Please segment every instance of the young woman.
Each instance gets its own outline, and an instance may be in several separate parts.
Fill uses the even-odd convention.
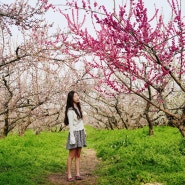
[[[70,91],[68,94],[66,108],[65,113],[65,117],[64,121],[65,125],[69,125],[69,133],[67,142],[66,147],[69,151],[69,153],[67,161],[67,180],[69,181],[78,180],[82,180],[81,176],[80,175],[80,156],[82,147],[85,147],[86,145],[86,135],[82,118],[83,118],[82,112],[80,104],[80,100],[78,94],[74,91]],[[71,170],[72,164],[72,162],[75,157],[75,161],[76,175],[74,180],[72,177]]]

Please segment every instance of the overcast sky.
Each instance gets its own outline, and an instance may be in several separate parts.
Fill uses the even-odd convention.
[[[148,12],[149,18],[153,16],[154,15],[155,7],[156,6],[159,10],[160,13],[162,13],[164,19],[167,21],[170,19],[171,15],[171,9],[167,1],[168,0],[143,0],[146,8],[147,8]],[[112,11],[113,9],[113,0],[91,0],[91,2],[97,1],[99,5],[103,4],[104,6],[108,8],[108,10]],[[62,25],[62,20],[59,20],[59,18],[57,15],[49,16],[51,18],[52,18],[55,23],[58,24],[58,20],[60,25],[61,23]],[[60,5],[65,0],[48,0],[52,3],[56,5]],[[185,15],[185,0],[178,0],[179,2],[182,1],[182,13],[184,17]],[[115,0],[117,6],[123,2],[129,2],[129,0]],[[63,7],[61,6],[60,6],[61,8]],[[134,1],[137,2],[136,0]]]
[[[166,21],[167,20],[170,18],[171,12],[169,5],[167,1],[168,0],[143,0],[146,8],[148,9],[148,14],[152,16],[155,10],[154,5],[158,8],[163,15]],[[111,11],[113,8],[113,0],[91,0],[91,2],[97,1],[99,5],[102,4],[103,4]],[[57,14],[53,14],[49,13],[51,14],[46,17],[49,19],[57,23],[61,24],[61,16],[60,18]],[[64,4],[65,0],[49,0],[50,3],[57,5]],[[185,0],[178,0],[179,2],[182,1],[182,12],[185,17]],[[17,0],[0,0],[1,3],[12,3],[16,1]],[[122,2],[129,2],[129,0],[116,0],[116,4],[122,4]],[[30,4],[31,3],[35,2],[35,0],[29,0]],[[61,8],[63,7],[61,6],[60,6]],[[134,1],[137,2],[136,0]]]
[[[171,14],[171,10],[167,0],[143,0],[146,8],[148,9],[149,19],[154,14],[155,6],[160,10],[160,13],[162,13],[165,20],[168,21],[170,18]],[[61,29],[65,27],[67,27],[67,23],[63,17],[62,19],[62,16],[56,13],[52,13],[51,10],[48,14],[47,12],[47,20],[50,22],[54,22],[55,27],[60,27]],[[109,11],[112,11],[113,7],[113,0],[96,0],[98,3],[99,5],[102,4],[106,6]],[[64,4],[65,0],[50,0],[48,1],[55,5],[59,5]],[[185,0],[182,0],[182,13],[184,17],[185,15]],[[12,3],[16,1],[17,0],[0,0],[1,3]],[[117,7],[119,5],[117,4],[122,4],[122,1],[125,2],[130,0],[116,0]],[[30,0],[28,1],[32,4],[37,1],[35,0]],[[89,26],[87,22],[86,27],[90,28],[90,24]],[[63,6],[57,6],[60,7],[61,9],[65,9],[64,8]],[[94,0],[92,0],[90,1],[92,2],[96,1]],[[179,2],[181,1],[179,0],[178,0]],[[91,29],[88,30],[91,31]],[[136,0],[134,1],[137,2]]]

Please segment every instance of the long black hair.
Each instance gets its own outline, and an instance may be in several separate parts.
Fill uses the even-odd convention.
[[[74,91],[71,91],[68,93],[66,106],[65,113],[64,122],[66,126],[67,124],[68,126],[69,122],[67,114],[69,108],[70,108],[75,111],[76,115],[77,113],[77,118],[79,119],[83,118],[81,107],[80,103],[78,101],[77,106],[79,111],[77,111],[77,110],[74,106],[73,98],[75,93],[78,93]]]

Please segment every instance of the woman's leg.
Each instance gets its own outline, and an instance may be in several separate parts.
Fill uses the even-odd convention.
[[[80,177],[80,159],[81,149],[83,148],[76,148],[75,159],[76,175],[76,176]]]
[[[72,149],[68,151],[70,152],[69,153],[67,161],[67,169],[68,179],[72,178],[71,169],[72,165],[72,161],[73,159],[76,155],[76,149]]]

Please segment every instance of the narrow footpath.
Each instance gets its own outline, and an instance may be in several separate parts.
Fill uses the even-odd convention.
[[[66,180],[67,174],[66,172],[62,174],[62,173],[51,174],[48,178],[48,180],[50,183],[50,185],[96,185],[97,176],[94,173],[96,167],[98,163],[98,160],[96,156],[96,152],[92,149],[83,148],[81,156],[81,164],[80,162],[81,175],[83,179],[83,180],[78,181],[76,180],[72,182],[69,182]],[[72,172],[73,176],[75,176],[75,172],[74,161],[73,163]]]

